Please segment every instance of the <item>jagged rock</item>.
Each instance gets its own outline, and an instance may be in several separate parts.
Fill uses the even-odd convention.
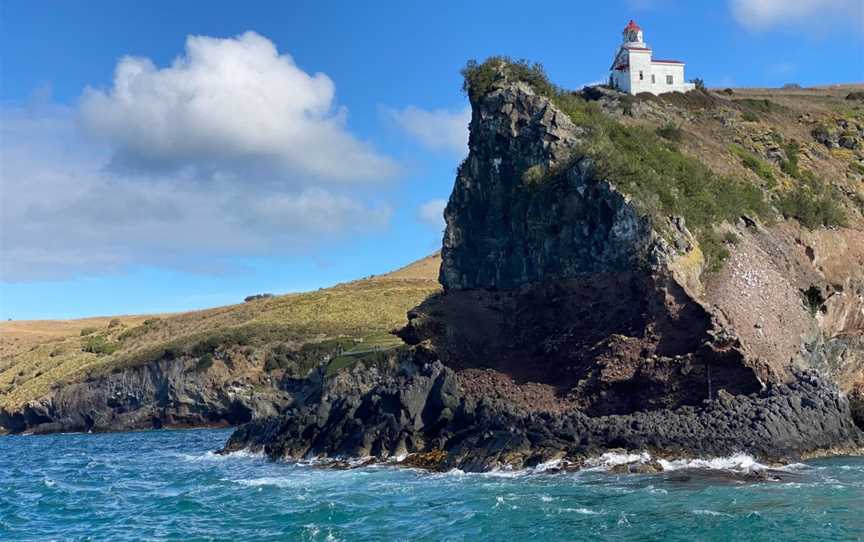
[[[698,409],[691,407],[593,418],[576,409],[560,414],[526,412],[508,402],[467,395],[461,388],[459,375],[439,362],[417,366],[409,356],[395,362],[390,371],[378,373],[371,389],[362,371],[346,372],[334,381],[322,381],[321,395],[332,398],[327,402],[296,405],[285,416],[254,420],[236,431],[221,452],[226,453],[243,449],[265,452],[270,458],[299,460],[311,457],[337,459],[372,456],[380,460],[410,454],[404,465],[441,470],[456,468],[468,471],[485,471],[502,467],[523,468],[562,458],[576,463],[614,447],[629,450],[661,450],[672,456],[720,456],[745,451],[765,460],[794,459],[820,449],[841,445],[851,449],[864,445],[864,437],[851,421],[848,401],[815,372],[798,372],[792,382],[753,395],[737,397],[733,405],[715,400]],[[663,470],[657,462],[626,465],[626,472],[649,473]]]
[[[586,132],[525,83],[504,83],[472,99],[469,154],[459,171],[447,208],[440,280],[445,289],[408,313],[409,323],[397,333],[412,347],[383,372],[349,371],[322,385],[311,401],[298,401],[285,416],[253,421],[234,433],[223,451],[251,448],[277,458],[371,456],[382,459],[417,453],[415,466],[483,471],[504,465],[519,468],[566,458],[570,465],[611,448],[657,451],[674,456],[713,456],[745,451],[766,459],[791,459],[827,450],[856,451],[864,442],[848,400],[829,379],[805,367],[817,367],[847,386],[862,365],[864,236],[853,229],[808,235],[796,224],[764,226],[745,216],[734,227],[736,243],[734,258],[719,272],[705,279],[700,248],[681,217],[650,218],[579,150]],[[801,295],[812,287],[824,293],[814,311]],[[616,108],[616,97],[597,90],[606,110]],[[633,469],[652,472],[657,467],[648,463]]]

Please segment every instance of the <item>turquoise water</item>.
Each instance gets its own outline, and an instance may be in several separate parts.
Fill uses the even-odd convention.
[[[581,540],[808,540],[864,540],[864,457],[821,460],[785,469],[779,482],[746,483],[722,470],[677,470],[658,475],[614,475],[599,468],[572,474],[519,473],[467,474],[431,474],[386,466],[340,471],[269,462],[257,457],[212,455],[230,433],[224,429],[113,434],[0,437],[0,540],[288,540],[315,541],[394,540],[427,541],[450,540],[562,541]],[[705,465],[751,468],[744,457]]]

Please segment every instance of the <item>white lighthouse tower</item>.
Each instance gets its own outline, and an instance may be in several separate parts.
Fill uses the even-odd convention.
[[[623,30],[623,41],[617,53],[610,69],[610,85],[618,90],[632,94],[647,92],[657,95],[668,92],[686,92],[695,88],[694,84],[686,82],[684,76],[684,63],[676,60],[653,60],[653,51],[644,41],[643,31],[632,19]]]

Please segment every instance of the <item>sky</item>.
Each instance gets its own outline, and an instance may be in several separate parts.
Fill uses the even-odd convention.
[[[687,61],[686,76],[715,87],[813,85],[864,81],[864,3],[859,0],[626,0],[595,3],[555,1],[529,6],[523,2],[315,1],[24,1],[0,0],[0,318],[20,320],[179,311],[235,303],[253,293],[306,291],[394,269],[438,250],[443,230],[442,211],[453,185],[455,169],[467,153],[468,102],[461,91],[460,70],[468,60],[500,54],[541,62],[554,82],[569,89],[603,81],[628,19],[637,20],[658,57]]]

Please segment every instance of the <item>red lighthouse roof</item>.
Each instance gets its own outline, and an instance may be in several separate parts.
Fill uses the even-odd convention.
[[[637,24],[631,19],[626,27],[625,26],[624,32],[630,31],[631,30],[640,31],[641,29],[638,24]]]

